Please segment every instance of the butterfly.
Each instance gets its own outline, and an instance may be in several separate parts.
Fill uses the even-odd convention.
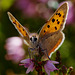
[[[68,4],[67,2],[66,2],[62,4],[55,12],[52,16],[47,22],[47,23],[44,24],[40,31],[38,35],[36,34],[38,33],[34,34],[35,33],[29,34],[27,30],[25,30],[27,29],[23,27],[17,20],[10,12],[7,13],[9,17],[10,20],[15,27],[24,39],[24,40],[31,50],[34,50],[38,48],[38,45],[40,47],[43,52],[44,50],[44,54],[45,56],[47,51],[47,54],[50,58],[51,56],[62,44],[65,38],[64,33],[61,31],[64,29],[66,20],[67,19],[68,9],[69,9]]]

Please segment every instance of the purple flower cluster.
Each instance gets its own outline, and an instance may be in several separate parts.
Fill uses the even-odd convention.
[[[53,65],[55,64],[59,64],[59,62],[49,60],[48,59],[44,65],[44,68],[47,74],[50,75],[50,72],[53,72],[55,70],[59,70]],[[35,68],[36,66],[33,60],[29,59],[26,59],[21,61],[22,64],[18,64],[21,65],[19,66],[24,65],[25,68],[28,68],[26,72],[27,73],[29,73],[31,71],[32,72]],[[42,66],[42,65],[41,64],[41,66]]]
[[[28,68],[26,72],[27,73],[29,73],[31,71],[32,72],[34,70],[35,66],[34,65],[34,61],[33,63],[31,59],[27,59],[23,60],[20,62],[24,64],[18,64],[20,65],[24,65],[25,68]]]

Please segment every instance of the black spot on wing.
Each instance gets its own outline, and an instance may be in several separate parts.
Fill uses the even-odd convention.
[[[19,24],[19,29],[21,27]]]
[[[12,22],[15,23],[13,24],[17,25],[16,22],[16,20]]]
[[[61,15],[62,14],[58,13],[59,17],[61,17]]]
[[[61,22],[59,21],[56,23],[59,24]]]
[[[16,22],[12,22],[16,25],[17,25]]]
[[[59,19],[55,20],[58,21],[58,20]]]
[[[57,21],[57,25],[58,24],[61,22],[57,20],[59,19],[55,20]]]
[[[63,18],[65,18],[65,15],[63,15]]]
[[[24,29],[23,30],[24,32]]]
[[[50,25],[47,25],[48,28],[50,28]]]
[[[53,24],[55,21],[54,17],[52,20]]]
[[[27,33],[26,34],[27,36]]]
[[[55,25],[55,30],[57,30],[57,27]]]
[[[46,32],[44,29],[44,34]]]

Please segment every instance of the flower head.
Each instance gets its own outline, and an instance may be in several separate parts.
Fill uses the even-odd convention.
[[[6,41],[5,48],[7,51],[7,53],[5,57],[7,60],[12,60],[12,61],[17,63],[21,60],[22,60],[25,54],[25,52],[23,48],[22,49],[23,42],[22,44],[22,39],[18,37],[10,37],[12,38],[8,38]]]
[[[58,70],[53,64],[59,64],[59,62],[49,60],[45,62],[47,63],[44,65],[44,68],[47,74],[50,75],[50,73],[51,71]]]
[[[26,72],[27,75],[30,71],[32,72],[34,70],[35,66],[34,67],[34,63],[30,58],[28,59],[22,60],[21,63],[23,63],[18,65],[24,65],[25,68],[28,68]]]

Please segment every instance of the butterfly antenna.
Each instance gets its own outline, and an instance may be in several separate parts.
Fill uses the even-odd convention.
[[[46,53],[49,60],[51,60],[48,54],[48,51],[46,49]]]
[[[38,34],[40,32],[41,28],[41,26],[37,32]]]

